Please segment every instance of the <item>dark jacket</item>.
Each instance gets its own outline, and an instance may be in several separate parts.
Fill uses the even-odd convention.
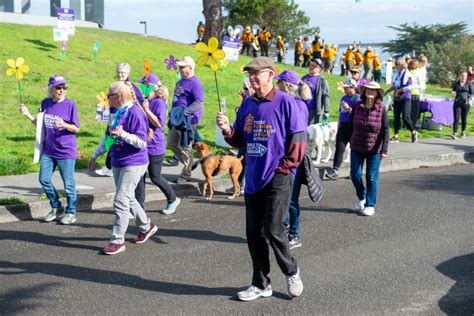
[[[316,117],[321,115],[325,112],[329,112],[329,85],[327,81],[328,80],[321,76],[318,81],[317,86],[314,90],[313,96],[313,100],[315,100],[315,107],[309,109],[308,124],[309,125],[313,124],[320,123],[316,118]]]
[[[325,190],[323,180],[320,178],[318,169],[314,168],[310,154],[306,153],[303,158],[303,160],[299,168],[302,168],[296,172],[304,172],[305,176],[302,181],[302,184],[306,184],[308,188],[308,192],[311,199],[316,205],[320,201],[323,196]]]
[[[389,128],[388,117],[383,103],[377,103],[370,109],[366,109],[363,102],[359,101],[353,108],[351,114],[351,132],[350,145],[352,150],[362,154],[372,154],[379,153],[386,154],[388,150]]]

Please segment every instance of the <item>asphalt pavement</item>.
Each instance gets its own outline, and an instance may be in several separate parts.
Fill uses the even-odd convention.
[[[81,211],[76,224],[67,226],[33,220],[0,224],[0,314],[45,315],[141,315],[145,314],[184,315],[296,314],[301,315],[337,314],[342,315],[440,315],[444,314],[469,315],[474,314],[474,191],[474,164],[382,173],[375,216],[369,218],[346,213],[355,203],[354,189],[348,179],[327,182],[326,193],[318,208],[313,205],[303,188],[301,237],[303,246],[292,251],[299,264],[305,288],[302,297],[290,299],[286,290],[286,283],[271,253],[273,297],[250,302],[240,302],[235,299],[235,293],[249,285],[251,278],[251,263],[245,239],[245,215],[243,197],[231,202],[222,194],[217,194],[211,202],[196,194],[185,197],[177,212],[169,217],[156,212],[164,206],[164,200],[147,204],[148,214],[160,229],[146,244],[138,245],[131,242],[137,231],[133,224],[129,227],[125,252],[115,256],[105,256],[100,253],[111,234],[113,212],[110,208]]]

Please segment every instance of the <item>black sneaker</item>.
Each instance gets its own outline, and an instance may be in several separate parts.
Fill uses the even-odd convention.
[[[167,163],[171,166],[178,166],[179,164],[179,160],[174,157],[170,158],[167,161]]]
[[[398,143],[399,142],[399,138],[394,136],[395,137],[393,137],[388,141],[391,143]]]
[[[415,133],[412,133],[412,143],[416,143],[418,140],[418,133],[416,130]]]
[[[338,170],[336,169],[331,169],[327,171],[326,176],[329,179],[333,180],[337,180],[338,178]]]
[[[290,250],[296,248],[298,248],[302,246],[299,236],[291,236],[290,234],[289,239]]]

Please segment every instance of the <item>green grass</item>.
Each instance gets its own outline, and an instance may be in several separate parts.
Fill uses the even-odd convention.
[[[67,56],[64,60],[60,59],[60,44],[52,41],[52,27],[26,26],[0,23],[0,38],[2,38],[2,50],[0,50],[0,71],[2,75],[0,90],[0,175],[20,174],[38,171],[39,165],[32,165],[35,131],[31,123],[20,114],[18,108],[19,103],[15,77],[5,77],[7,59],[22,56],[31,69],[23,81],[25,96],[24,101],[32,113],[36,113],[41,101],[45,96],[48,79],[52,74],[64,74],[69,85],[68,97],[75,101],[78,107],[81,129],[78,135],[79,157],[76,168],[86,168],[88,159],[102,137],[106,124],[95,122],[95,113],[96,95],[102,91],[107,92],[108,85],[116,78],[115,65],[120,62],[127,62],[132,66],[131,79],[136,80],[142,77],[144,58],[151,61],[152,69],[169,89],[172,95],[177,78],[173,71],[167,71],[163,60],[171,54],[178,58],[188,55],[196,59],[200,56],[192,46],[154,37],[145,37],[134,34],[96,29],[77,28],[75,37],[68,42]],[[204,116],[198,128],[204,140],[211,145],[213,152],[224,151],[215,147],[215,114],[218,108],[213,73],[208,67],[197,67],[196,74],[203,83],[205,90]],[[219,86],[221,97],[226,97],[228,113],[231,120],[235,119],[234,109],[239,103],[238,93],[242,84],[241,67],[249,61],[249,57],[240,57],[239,62],[230,64],[227,72],[218,71]],[[331,110],[331,120],[336,120],[338,116],[338,104],[342,94],[336,90],[336,84],[345,78],[338,76],[327,76],[330,86]],[[423,131],[423,137],[440,137],[449,135],[451,129],[444,127],[442,132]],[[449,89],[430,86],[427,93],[449,95]],[[92,59],[93,45],[95,41],[101,43],[96,59]],[[282,70],[295,68],[285,65],[279,65]],[[306,74],[306,69],[296,69],[301,75]],[[408,137],[408,132],[401,132],[401,138]],[[471,110],[470,119],[473,115]]]
[[[25,203],[25,200],[21,198],[13,197],[9,197],[11,198],[1,199],[0,200],[0,205],[12,205],[21,204]]]

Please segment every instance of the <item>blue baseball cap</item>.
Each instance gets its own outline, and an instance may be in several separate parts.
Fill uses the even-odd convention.
[[[276,75],[275,74],[274,79],[284,81],[297,86],[300,80],[299,74],[294,71],[290,70],[285,70],[285,71],[278,75]]]
[[[160,81],[158,76],[152,73],[153,74],[148,75],[148,78],[145,76],[137,81],[137,82],[142,83],[149,83],[157,85],[161,85]]]

